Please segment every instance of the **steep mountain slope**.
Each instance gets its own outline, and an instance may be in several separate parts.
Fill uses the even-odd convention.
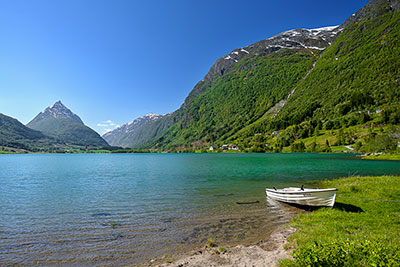
[[[320,53],[329,46],[341,29],[337,27],[328,27],[317,29],[299,29],[288,31],[246,47],[234,50],[229,54],[217,60],[203,80],[198,83],[189,95],[180,109],[173,113],[172,125],[160,136],[150,144],[156,148],[167,149],[179,147],[186,148],[193,146],[198,147],[208,143],[221,142],[228,139],[241,129],[259,119],[270,109],[286,97],[307,74],[319,57]]]
[[[240,142],[245,143],[256,134],[269,132],[305,122],[314,128],[328,125],[328,129],[342,119],[353,121],[364,111],[399,104],[399,31],[398,22],[400,5],[398,0],[372,0],[338,27],[330,27],[312,30],[300,29],[289,31],[240,49],[236,49],[229,54],[217,60],[203,80],[198,83],[190,93],[181,108],[171,114],[166,130],[145,146],[160,149],[178,149],[206,147],[209,143]],[[161,121],[154,121],[155,126]]]
[[[343,31],[321,57],[310,74],[298,84],[297,89],[273,120],[267,116],[265,116],[239,134],[251,136],[256,133],[280,129],[306,121],[311,121],[328,129],[345,126],[349,121],[357,119],[363,111],[374,111],[378,109],[383,109],[398,105],[400,101],[400,6],[399,1],[392,1],[374,0],[353,15],[342,25]]]
[[[141,137],[136,146],[166,150],[177,150],[205,147],[210,144],[234,143],[249,144],[256,134],[266,136],[273,131],[302,124],[308,125],[308,132],[313,132],[315,127],[329,129],[358,121],[361,113],[381,108],[390,109],[399,103],[399,22],[399,11],[400,5],[398,0],[371,0],[368,4],[347,19],[341,26],[315,29],[298,29],[287,31],[243,48],[235,49],[229,54],[217,60],[204,78],[193,89],[178,110],[164,117],[142,126],[130,140]]]
[[[137,131],[142,127],[150,123],[163,117],[163,115],[160,115],[151,113],[136,119],[133,121],[125,124],[112,131],[106,133],[102,136],[109,144],[113,146],[128,147],[133,148],[137,147],[140,142],[140,136],[137,135]]]
[[[0,113],[0,146],[3,146],[17,148],[35,151],[40,147],[47,147],[51,146],[57,141],[49,137],[38,131],[30,129],[17,120],[15,119]]]
[[[105,140],[100,135],[90,128],[85,125],[79,117],[61,103],[60,100],[53,105],[47,108],[36,116],[34,119],[27,124],[29,128],[40,131],[47,135],[54,137],[70,145],[75,145],[93,147],[105,147],[109,146]]]
[[[270,108],[283,99],[291,92],[299,80],[303,78],[313,66],[322,51],[330,44],[341,29],[337,27],[327,27],[318,29],[298,29],[285,32],[278,35],[243,48],[235,49],[229,54],[217,60],[202,81],[196,85],[185,100],[184,104],[176,111],[162,118],[142,126],[130,140],[135,140],[140,136],[140,142],[135,142],[136,146],[154,147],[164,149],[195,146],[228,138],[239,130],[258,119]]]

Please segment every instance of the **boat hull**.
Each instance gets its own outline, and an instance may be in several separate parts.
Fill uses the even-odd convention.
[[[335,202],[336,194],[337,190],[336,188],[328,189],[305,189],[303,190],[299,189],[289,191],[285,191],[285,189],[281,190],[270,189],[266,189],[266,195],[270,198],[279,201],[287,203],[300,205],[311,206],[322,206],[333,207]]]

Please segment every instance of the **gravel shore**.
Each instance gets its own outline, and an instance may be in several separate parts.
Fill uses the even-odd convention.
[[[169,259],[170,262],[156,265],[155,266],[168,267],[173,267],[218,266],[277,266],[278,261],[281,259],[290,257],[290,251],[285,249],[284,247],[287,242],[287,237],[295,232],[297,230],[288,226],[284,226],[274,231],[266,240],[261,241],[256,244],[247,246],[241,245],[230,247],[226,247],[226,252],[220,252],[218,247],[205,247],[200,250],[194,251],[188,255],[184,255],[176,260]],[[154,266],[151,262],[150,261],[149,266]]]

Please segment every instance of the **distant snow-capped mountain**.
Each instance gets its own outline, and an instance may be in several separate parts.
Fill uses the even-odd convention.
[[[162,115],[152,113],[148,113],[150,114],[145,115],[123,125],[118,127],[112,131],[107,132],[102,136],[109,144],[113,146],[130,147],[132,137],[137,130],[148,123],[156,120],[164,116]]]

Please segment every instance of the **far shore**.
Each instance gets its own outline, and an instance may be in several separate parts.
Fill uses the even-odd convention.
[[[390,154],[376,153],[374,154],[367,154],[360,156],[363,158],[361,159],[372,160],[400,160],[400,154]]]
[[[347,153],[352,154],[361,154],[361,152],[341,150],[336,150],[334,149],[330,152],[292,152],[287,149],[280,152],[251,152],[244,150],[230,151],[232,150],[222,151],[207,151],[200,150],[192,151],[174,151],[136,150],[126,149],[117,151],[101,150],[76,151],[72,150],[48,151],[30,151],[22,149],[11,149],[4,151],[0,150],[0,154],[143,154],[147,153],[158,154],[185,154],[189,153],[200,154],[258,154],[280,154],[303,153],[307,153],[330,154]]]

